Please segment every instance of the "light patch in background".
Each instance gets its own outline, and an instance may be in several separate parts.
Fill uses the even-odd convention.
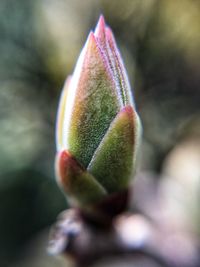
[[[8,82],[1,84],[0,97],[0,112],[1,116],[0,139],[1,154],[0,155],[0,175],[2,175],[8,171],[10,172],[28,166],[31,162],[37,156],[38,152],[42,146],[42,142],[44,141],[44,137],[41,130],[45,128],[41,117],[40,112],[35,104],[32,100],[37,97],[35,94],[27,93],[27,90],[25,86],[19,83]]]

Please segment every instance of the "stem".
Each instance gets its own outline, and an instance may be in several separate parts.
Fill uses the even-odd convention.
[[[57,223],[53,229],[51,235],[51,239],[49,249],[50,254],[56,255],[61,254],[72,257],[77,267],[84,267],[91,266],[100,260],[105,258],[109,259],[115,257],[131,257],[133,264],[135,260],[146,259],[155,262],[156,266],[169,267],[199,267],[199,259],[195,258],[186,262],[179,256],[180,251],[175,247],[172,255],[163,255],[162,250],[159,250],[159,246],[162,247],[162,245],[155,244],[159,230],[150,223],[144,216],[136,214],[122,214],[113,219],[112,223],[102,227],[98,224],[96,224],[82,215],[79,210],[72,209],[62,213]],[[167,239],[167,236],[162,236],[163,240]]]

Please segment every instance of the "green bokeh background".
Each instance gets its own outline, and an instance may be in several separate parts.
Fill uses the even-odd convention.
[[[49,226],[56,220],[57,214],[68,206],[54,179],[55,133],[55,122],[57,106],[60,92],[67,75],[72,73],[76,60],[90,30],[96,25],[99,15],[103,13],[108,24],[112,27],[126,65],[134,92],[137,107],[143,123],[144,137],[140,167],[141,171],[150,170],[158,173],[162,170],[163,161],[170,150],[175,147],[180,137],[185,135],[200,136],[200,11],[200,2],[196,0],[125,0],[111,1],[101,0],[97,1],[87,0],[61,0],[57,1],[49,0],[0,0],[0,7],[0,266],[4,267],[11,266],[59,266],[59,264],[37,252],[41,242],[36,240],[47,240],[39,237],[48,231]],[[45,243],[40,246],[45,247]]]

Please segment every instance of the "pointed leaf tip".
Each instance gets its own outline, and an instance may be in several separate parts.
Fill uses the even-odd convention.
[[[101,14],[97,23],[97,25],[102,26],[100,27],[105,28],[106,22],[105,24],[105,19],[103,15],[104,14]]]
[[[105,21],[103,15],[101,15],[99,19],[94,32],[96,37],[99,38],[100,38],[105,35],[105,26],[106,28]]]

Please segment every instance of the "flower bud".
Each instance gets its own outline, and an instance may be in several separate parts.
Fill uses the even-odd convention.
[[[90,33],[77,62],[73,75],[68,78],[66,82],[61,95],[57,118],[56,136],[57,150],[56,165],[57,179],[62,188],[66,193],[72,204],[83,207],[92,205],[102,200],[108,195],[127,189],[135,169],[135,163],[140,134],[140,124],[138,116],[136,112],[126,71],[112,32],[110,28],[105,25],[103,16],[101,16],[94,32]]]

